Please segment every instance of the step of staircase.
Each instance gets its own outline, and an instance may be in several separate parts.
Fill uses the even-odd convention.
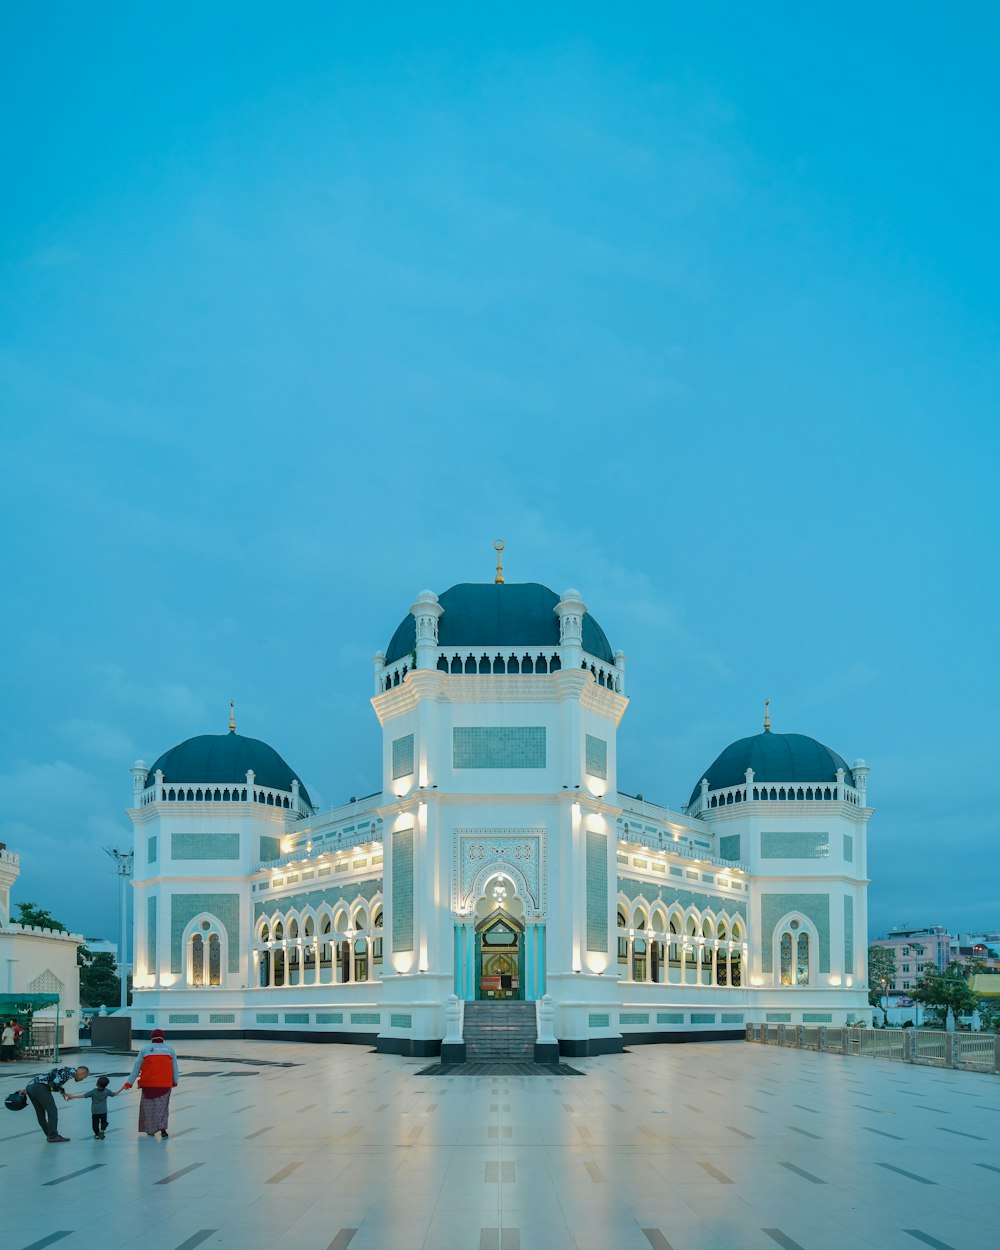
[[[463,1036],[466,1046],[466,1062],[533,1062],[536,1036],[536,1015],[534,1002],[466,1002],[465,1007]]]

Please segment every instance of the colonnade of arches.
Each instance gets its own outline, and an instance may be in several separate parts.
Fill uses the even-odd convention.
[[[748,956],[746,922],[740,914],[717,913],[630,900],[620,898],[617,911],[618,945],[617,957],[625,981],[641,983],[738,987],[743,985]]]
[[[256,984],[263,988],[308,985],[325,985],[380,980],[383,958],[383,910],[380,897],[371,901],[284,912],[276,912],[259,920],[256,927],[253,956],[256,967]]]

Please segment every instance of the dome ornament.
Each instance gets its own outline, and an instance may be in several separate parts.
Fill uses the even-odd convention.
[[[771,724],[769,710],[770,699],[766,698],[764,702],[765,704],[765,714],[764,718],[763,731],[767,733],[771,732]]]
[[[230,700],[229,732],[235,734],[236,730],[234,707],[234,701]]]
[[[497,554],[497,565],[495,579],[495,584],[504,584],[504,580],[502,562],[502,552],[505,548],[505,543],[501,538],[494,541],[493,546]]]

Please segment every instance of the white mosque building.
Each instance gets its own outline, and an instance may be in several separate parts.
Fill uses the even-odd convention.
[[[353,1042],[396,1053],[462,1058],[471,1023],[491,1002],[527,1024],[538,1058],[603,1054],[641,1043],[741,1036],[747,1023],[831,1024],[870,1018],[866,987],[868,771],[807,736],[764,731],[729,744],[694,783],[689,803],[678,812],[617,790],[617,729],[628,706],[625,663],[574,589],[559,596],[541,584],[506,584],[498,565],[497,581],[422,592],[374,663],[374,710],[382,729],[381,774],[374,793],[319,812],[297,774],[271,746],[235,732],[195,737],[132,769],[135,847],[134,1030],[140,1037],[161,1026],[175,1038],[215,1036]]]

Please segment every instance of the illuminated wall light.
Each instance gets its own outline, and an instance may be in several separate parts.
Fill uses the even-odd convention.
[[[833,975],[829,977],[829,984],[832,986],[840,986],[842,982],[840,975]]]

